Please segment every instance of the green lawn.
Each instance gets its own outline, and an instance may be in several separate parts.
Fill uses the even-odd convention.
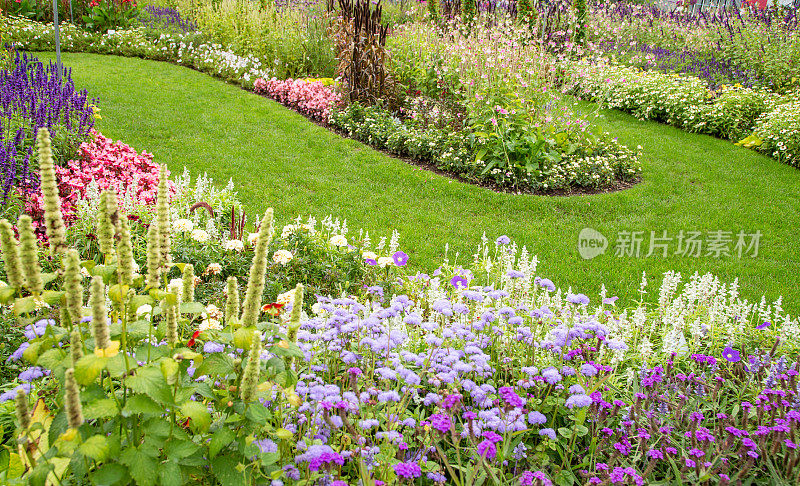
[[[558,285],[595,296],[602,283],[625,303],[634,301],[643,270],[651,279],[649,299],[657,297],[661,274],[671,268],[684,274],[714,272],[725,282],[739,277],[743,295],[752,298],[784,296],[786,311],[799,312],[800,241],[795,233],[800,223],[800,171],[760,155],[708,136],[689,134],[668,126],[638,120],[616,111],[604,112],[603,127],[629,146],[643,145],[643,182],[619,193],[585,196],[557,197],[499,194],[424,171],[326,130],[273,102],[184,67],[138,59],[84,54],[64,54],[64,63],[72,69],[76,86],[99,98],[102,118],[98,127],[104,134],[155,154],[155,159],[179,173],[185,165],[194,174],[206,172],[222,185],[232,177],[241,199],[253,214],[272,206],[283,223],[299,214],[321,217],[330,214],[347,219],[350,228],[365,228],[373,235],[388,235],[394,227],[401,233],[401,244],[416,268],[430,270],[442,256],[446,242],[466,263],[484,231],[491,240],[505,233],[540,257],[539,274],[553,279]],[[762,232],[758,257],[646,257],[650,231],[665,231],[674,238],[681,231]],[[606,254],[583,261],[577,250],[578,233],[587,226],[600,231],[610,240]],[[646,236],[640,258],[614,256],[615,242],[620,231],[644,231]],[[52,59],[54,55],[43,53],[41,59]]]

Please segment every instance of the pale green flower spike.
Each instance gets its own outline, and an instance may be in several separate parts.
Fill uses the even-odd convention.
[[[61,211],[61,201],[58,189],[52,152],[50,134],[47,128],[41,127],[37,135],[37,148],[39,157],[40,185],[43,198],[45,228],[51,251],[53,256],[66,250],[67,246],[65,236],[66,230]]]
[[[118,280],[121,285],[132,286],[133,278],[133,253],[130,229],[127,218],[119,218],[119,233],[120,237],[117,246],[117,264]]]
[[[20,238],[20,251],[22,267],[24,274],[25,285],[30,292],[35,295],[41,295],[44,289],[44,284],[41,275],[41,270],[38,257],[38,243],[33,231],[31,217],[27,215],[22,215],[18,220],[18,227]]]
[[[24,280],[19,251],[19,245],[14,235],[13,229],[11,225],[5,218],[0,221],[0,247],[2,250],[8,282],[10,286],[18,290],[22,288],[24,284]]]
[[[158,240],[159,250],[160,266],[165,270],[171,263],[171,227],[169,207],[167,165],[162,165],[160,171],[156,205],[157,217],[156,215],[158,229],[159,241]]]
[[[155,221],[152,221],[149,227],[147,235],[147,267],[148,271],[146,284],[150,287],[159,287],[161,268],[159,242],[160,238],[159,237],[158,227]]]
[[[181,300],[184,302],[194,302],[194,298],[195,286],[194,282],[195,278],[194,268],[192,264],[186,264],[183,271],[182,276],[183,286]]]
[[[230,276],[227,280],[226,294],[225,319],[225,325],[231,325],[232,321],[238,319],[240,308],[240,299],[238,287],[238,281],[236,277]]]
[[[178,325],[177,306],[171,305],[166,305],[166,339],[168,344],[173,348],[177,345],[179,340],[178,333]]]
[[[31,418],[28,406],[28,399],[25,393],[22,389],[18,389],[15,402],[16,406],[16,414],[20,427],[23,431],[27,431],[31,425]]]
[[[79,322],[82,316],[83,296],[83,287],[81,283],[82,279],[80,272],[79,259],[77,251],[73,249],[67,251],[63,262],[64,266],[64,276],[65,306],[68,311],[71,324]]]
[[[133,305],[133,299],[137,292],[133,289],[129,289],[127,296],[126,302],[127,306],[127,323],[129,324],[134,322],[138,319],[137,312],[137,307]]]
[[[68,424],[70,428],[78,428],[84,421],[82,413],[82,409],[78,385],[74,375],[74,368],[68,368],[65,373],[65,406]]]
[[[255,245],[253,261],[250,271],[249,279],[243,306],[242,323],[243,327],[248,327],[255,326],[259,317],[265,283],[265,277],[267,262],[267,251],[273,235],[273,210],[269,207],[263,217]]]
[[[248,356],[248,360],[244,370],[241,385],[241,392],[240,397],[245,402],[252,401],[256,395],[260,374],[260,356],[262,348],[261,338],[262,338],[260,331],[254,331],[252,341],[251,348]]]
[[[95,342],[95,348],[103,350],[109,346],[109,339],[108,318],[106,304],[106,290],[101,276],[93,276],[91,283],[90,301],[92,310],[92,332]]]
[[[97,224],[96,226],[97,238],[100,250],[103,255],[110,256],[114,248],[113,242],[114,236],[114,229],[113,224],[107,213],[108,205],[108,199],[110,196],[110,191],[103,191],[100,196],[99,207],[97,215]]]
[[[77,362],[83,357],[83,344],[80,332],[76,327],[70,334],[70,352],[72,364],[73,368]]]
[[[289,332],[287,337],[288,337],[290,341],[294,342],[296,337],[297,331],[300,326],[300,321],[302,310],[304,295],[304,286],[299,283],[296,286],[294,296],[294,300],[288,327]]]

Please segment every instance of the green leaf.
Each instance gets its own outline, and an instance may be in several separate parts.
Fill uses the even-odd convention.
[[[205,306],[203,304],[196,302],[184,302],[186,303],[181,303],[180,308],[180,312],[184,314],[193,314],[197,315],[202,314],[205,310]]]
[[[213,433],[211,441],[209,445],[209,458],[213,459],[220,451],[231,443],[235,439],[236,435],[232,430],[226,427],[224,427]]]
[[[211,460],[211,465],[212,471],[221,484],[223,486],[239,486],[246,483],[246,479],[243,473],[238,470],[239,461],[230,456],[225,455],[223,456],[219,456]]]
[[[163,486],[181,486],[183,482],[181,471],[179,465],[171,459],[160,465],[158,473],[160,480],[160,484]]]
[[[94,484],[98,486],[112,486],[118,484],[128,483],[129,481],[128,469],[124,465],[117,463],[109,463],[101,466],[91,474],[91,479]]]
[[[65,292],[61,291],[55,291],[50,290],[43,292],[42,297],[43,301],[51,306],[60,306]]]
[[[138,486],[149,486],[154,485],[155,473],[158,467],[158,463],[155,459],[133,447],[128,447],[121,455],[120,459],[122,463],[127,465],[131,476],[138,484]]]
[[[205,405],[199,402],[193,401],[190,400],[183,404],[180,409],[182,414],[190,418],[191,420],[190,424],[193,429],[204,432],[209,428],[211,421],[211,416]]]
[[[188,439],[186,440],[172,440],[168,442],[164,448],[165,456],[171,458],[178,459],[182,459],[190,456],[197,452],[200,448],[200,446]]]
[[[163,407],[157,403],[151,398],[146,395],[140,394],[130,396],[122,410],[122,415],[126,417],[137,414],[148,415],[160,415],[165,412]]]
[[[18,317],[24,314],[33,312],[36,308],[35,302],[33,296],[29,296],[16,300],[13,305],[13,310],[14,314]]]
[[[116,403],[113,399],[107,398],[103,399],[97,400],[87,404],[83,408],[84,417],[90,420],[107,417],[111,417],[117,415],[118,411]]]
[[[114,377],[119,377],[130,371],[126,368],[125,357],[124,353],[118,353],[118,354],[110,358],[106,366],[109,373]],[[136,360],[129,358],[127,366],[132,370],[138,367]]]
[[[246,413],[246,417],[253,422],[260,425],[265,425],[269,417],[269,412],[266,407],[259,402],[254,402],[249,405]]]
[[[16,289],[7,285],[6,287],[0,288],[0,304],[7,305],[16,293]]]
[[[166,384],[160,369],[150,364],[150,366],[137,369],[133,375],[127,379],[127,385],[133,390],[138,393],[142,393],[156,399],[155,395],[160,395],[160,391]]]
[[[48,350],[43,353],[37,358],[36,365],[52,370],[56,369],[66,355],[66,352],[59,348],[53,348]]]
[[[115,284],[109,288],[108,294],[109,298],[112,302],[118,303],[122,303],[127,295],[129,287],[126,285]]]
[[[202,364],[196,368],[195,376],[209,375],[212,376],[223,376],[234,373],[233,359],[225,353],[213,353],[205,358]]]
[[[57,278],[57,274],[55,273],[42,273],[41,276],[42,282],[43,280],[44,285],[46,285],[53,281]],[[59,304],[58,303],[57,301],[55,305]],[[44,298],[44,293],[43,296]]]
[[[81,443],[79,449],[82,454],[99,462],[103,461],[106,457],[109,450],[109,446],[107,438],[102,435],[94,435]]]
[[[86,354],[75,364],[74,371],[74,375],[78,384],[87,385],[93,382],[104,368],[109,358],[99,357],[94,354]]]

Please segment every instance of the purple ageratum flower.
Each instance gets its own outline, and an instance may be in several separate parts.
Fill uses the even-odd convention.
[[[553,282],[549,279],[539,279],[538,276],[535,282],[536,284],[550,292],[552,292],[556,290],[556,288]]]
[[[540,471],[530,472],[532,471],[526,471],[522,473],[519,479],[520,486],[532,486],[536,484],[537,479],[542,486],[553,486],[552,481],[548,478],[544,472]]]
[[[607,305],[615,305],[615,303],[618,299],[618,297],[617,296],[613,296],[615,297],[605,298],[602,300],[602,304]]]
[[[582,394],[576,394],[570,396],[566,401],[565,405],[569,408],[582,408],[590,406],[592,403],[592,399],[588,395]]]
[[[261,453],[274,453],[278,452],[278,448],[277,444],[273,441],[267,438],[259,440],[253,442],[259,449]]]
[[[573,395],[576,394],[585,394],[586,392],[584,388],[580,385],[579,384],[575,384],[571,386],[570,386],[568,392]]]
[[[427,478],[433,482],[439,484],[444,484],[446,481],[446,477],[445,475],[438,472],[428,472],[426,475]]]
[[[344,465],[344,459],[340,454],[336,452],[329,446],[325,445],[316,444],[309,447],[305,453],[295,457],[295,463],[308,462],[310,471],[316,472],[323,466],[335,464]]]
[[[589,305],[589,298],[584,294],[567,294],[566,300],[571,303],[579,305]]]
[[[490,440],[486,439],[479,443],[477,447],[477,451],[479,455],[485,459],[492,460],[496,457],[497,451],[495,444]]]
[[[547,368],[541,372],[542,377],[544,378],[547,383],[552,385],[557,383],[562,380],[562,375],[554,368]]]
[[[24,383],[20,385],[1,394],[0,395],[0,403],[15,399],[17,394],[18,390],[23,390],[24,393],[29,394],[31,386],[30,383]]]
[[[223,352],[225,348],[222,344],[211,341],[204,343],[203,351],[206,353],[214,353]]]
[[[452,429],[453,425],[451,420],[449,416],[444,414],[435,414],[430,417],[431,425],[432,427],[442,433],[447,433]]]
[[[770,326],[771,324],[771,322],[770,321],[766,321],[761,324],[755,327],[756,329],[761,330],[762,330]]]
[[[451,394],[443,399],[441,406],[446,410],[454,408],[462,399],[462,395],[458,394]]]
[[[398,266],[404,266],[406,265],[409,258],[409,257],[405,252],[401,251],[396,251],[392,256],[393,259],[397,267]]]
[[[506,404],[511,407],[516,408],[521,408],[525,406],[526,401],[517,394],[512,387],[505,386],[499,388],[498,392],[501,397]]]
[[[491,431],[487,431],[483,433],[483,437],[487,440],[488,440],[496,444],[497,443],[502,441],[503,440],[502,436],[501,436],[495,432]]]
[[[549,428],[539,429],[539,435],[541,436],[550,438],[552,440],[556,440],[556,434],[554,430],[555,429]]]
[[[7,361],[17,361],[22,358],[22,356],[26,349],[29,347],[30,343],[28,342],[23,342],[15,352],[10,355],[7,359]]]
[[[499,237],[498,237],[495,243],[498,246],[502,246],[510,244],[511,240],[507,235],[503,235]]]
[[[27,382],[31,382],[35,380],[43,377],[50,372],[45,372],[41,367],[35,366],[25,370],[19,374],[20,381]]]
[[[741,361],[740,351],[736,350],[729,346],[727,346],[723,351],[722,355],[727,361],[732,363]]]
[[[510,278],[513,279],[517,279],[522,278],[526,275],[522,272],[517,270],[511,270],[507,271],[505,275]]]
[[[450,281],[450,282],[453,287],[457,289],[462,289],[467,288],[468,284],[468,282],[467,278],[461,275],[454,275]]]
[[[539,425],[544,424],[547,420],[545,416],[541,413],[537,411],[533,411],[528,414],[528,420],[529,424],[534,425]]]
[[[422,472],[419,465],[415,462],[411,461],[412,462],[402,462],[397,464],[393,466],[394,471],[399,477],[412,480],[421,476]]]
[[[588,363],[584,363],[580,368],[580,373],[584,376],[589,376],[587,377],[595,376],[598,372],[597,368],[593,365]]]

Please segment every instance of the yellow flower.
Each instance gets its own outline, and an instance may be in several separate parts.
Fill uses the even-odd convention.
[[[120,341],[110,341],[109,346],[104,349],[95,348],[94,352],[97,357],[103,357],[110,358],[116,356],[119,352]]]

